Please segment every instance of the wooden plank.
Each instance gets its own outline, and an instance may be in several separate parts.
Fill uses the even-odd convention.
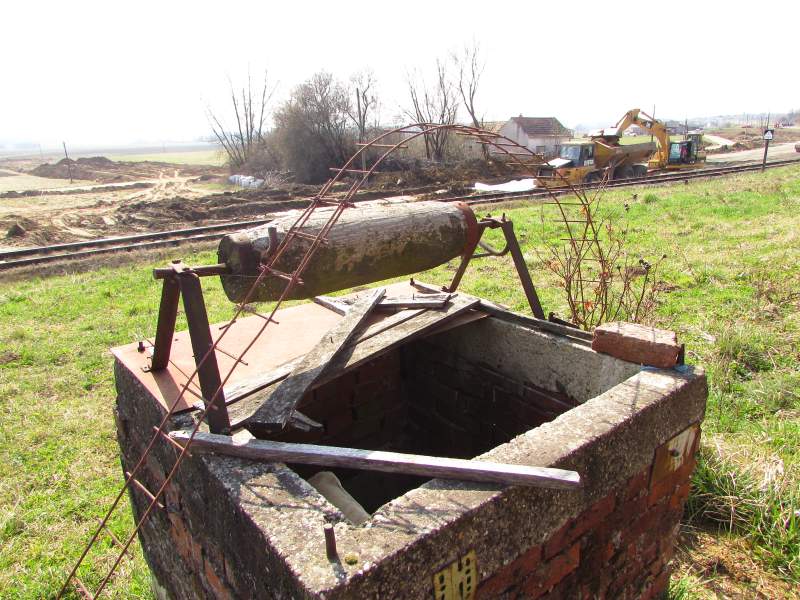
[[[406,296],[384,297],[377,306],[376,310],[420,309],[423,308],[443,308],[445,305],[455,294],[437,293],[439,294],[423,294],[411,296]],[[352,296],[337,297],[323,296],[317,296],[313,298],[314,302],[340,315],[345,315],[354,301]]]
[[[385,294],[385,288],[377,288],[354,303],[346,316],[337,323],[320,341],[294,368],[291,373],[260,405],[246,425],[249,430],[254,431],[249,427],[252,420],[255,431],[266,432],[276,431],[285,428],[296,405],[333,360],[354,336],[358,328]]]
[[[389,317],[376,322],[354,340],[347,345],[347,350],[335,357],[328,367],[314,383],[312,387],[317,387],[342,375],[345,371],[355,368],[385,353],[402,344],[444,327],[450,322],[457,322],[459,316],[478,306],[480,302],[479,298],[462,295],[441,310],[420,309],[416,310],[402,310]],[[266,427],[261,427],[255,414],[259,407],[269,400],[270,395],[277,391],[269,388],[251,394],[232,406],[229,412],[232,430],[244,427],[256,435],[266,435],[273,431]]]
[[[356,342],[352,352],[343,353],[335,358],[321,380],[321,382],[336,378],[346,371],[354,368],[403,344],[423,336],[432,330],[479,305],[480,299],[469,296],[459,296],[443,309],[438,310],[424,309],[399,311],[389,319],[377,323],[367,330]],[[395,324],[389,328],[390,321]]]
[[[192,452],[210,452],[262,461],[295,463],[386,472],[427,477],[513,485],[566,489],[573,489],[581,486],[580,476],[574,471],[534,466],[506,464],[479,460],[469,460],[347,448],[279,442],[253,439],[245,440],[197,431],[191,445]],[[189,431],[174,431],[169,434],[177,443],[186,444],[192,435]]]

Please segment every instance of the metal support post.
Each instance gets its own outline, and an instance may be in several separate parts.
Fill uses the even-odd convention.
[[[198,366],[198,377],[202,394],[207,406],[212,403],[205,415],[212,433],[230,434],[230,424],[217,361],[216,354],[213,350],[213,341],[199,278],[196,274],[190,271],[182,271],[178,276],[195,360]]]

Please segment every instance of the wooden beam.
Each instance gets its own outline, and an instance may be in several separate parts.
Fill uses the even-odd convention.
[[[216,453],[262,461],[296,463],[394,473],[427,477],[491,483],[565,489],[573,489],[581,486],[580,476],[574,471],[543,467],[497,463],[479,460],[468,460],[399,453],[270,441],[253,439],[241,440],[228,436],[197,432],[191,444],[192,452]],[[192,435],[189,431],[174,431],[169,434],[179,444],[186,444]]]
[[[384,297],[375,308],[375,310],[389,311],[401,309],[443,308],[446,304],[455,294],[439,293],[434,295],[430,294],[425,294],[410,296]],[[312,301],[340,315],[346,315],[355,300],[348,296],[343,297],[315,296]]]
[[[253,433],[273,432],[283,429],[289,420],[298,402],[325,370],[329,364],[354,336],[359,327],[385,294],[385,288],[376,288],[353,304],[348,312],[295,366],[291,373],[266,399],[259,407],[244,426]]]

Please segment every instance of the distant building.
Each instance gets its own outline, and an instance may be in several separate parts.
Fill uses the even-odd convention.
[[[520,117],[513,117],[504,123],[497,132],[534,152],[543,154],[549,158],[557,155],[562,144],[570,140],[573,135],[572,131],[563,126],[555,117]]]

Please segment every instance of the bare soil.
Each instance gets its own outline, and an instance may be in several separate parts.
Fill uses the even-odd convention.
[[[771,600],[782,598],[787,600],[800,598],[800,591],[785,581],[773,575],[758,564],[745,543],[735,537],[718,533],[712,529],[705,530],[682,525],[675,563],[675,577],[682,575],[690,576],[696,583],[695,596],[722,598],[734,600]]]
[[[68,166],[72,167],[73,177],[98,183],[77,188],[36,190],[0,193],[0,248],[45,245],[113,236],[214,224],[222,222],[262,218],[279,211],[302,207],[320,190],[318,185],[287,184],[275,189],[215,191],[225,179],[225,170],[214,167],[145,162],[141,163],[114,162],[102,157],[38,165],[28,170],[26,174],[51,180],[68,177]],[[452,168],[416,161],[401,171],[376,173],[369,186],[359,192],[356,198],[364,200],[401,194],[427,197],[468,193],[475,181],[493,181],[521,175],[496,162],[468,161]],[[345,181],[334,185],[333,193],[345,193],[353,182]],[[9,172],[20,171],[18,164],[10,167]],[[20,226],[25,234],[19,235]]]
[[[142,162],[116,162],[104,157],[95,157],[79,158],[75,160],[64,158],[54,164],[45,163],[27,172],[33,175],[53,179],[76,179],[106,183],[129,181],[168,177],[176,178],[209,175],[224,175],[224,169],[205,166],[183,165],[146,161]]]

